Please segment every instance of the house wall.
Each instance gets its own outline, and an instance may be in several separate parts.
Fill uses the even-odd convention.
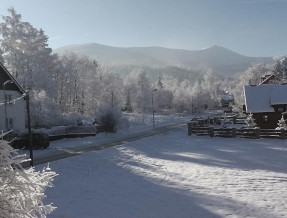
[[[26,109],[25,111],[26,104],[25,100],[22,98],[14,103],[6,105],[7,117],[8,119],[11,118],[13,119],[13,130],[24,131],[25,129],[25,117]],[[0,130],[6,131],[5,122],[5,105],[0,104]],[[15,99],[21,97],[20,93],[16,91],[11,91],[5,90],[6,95],[11,95],[12,99]],[[0,103],[4,103],[4,91],[0,89]]]
[[[253,114],[253,118],[254,118],[257,125],[259,127],[262,129],[276,129],[274,128],[278,127],[278,120],[280,120],[282,116],[281,113],[277,112],[272,112],[274,113],[255,113]],[[267,116],[267,122],[264,118],[264,116]]]
[[[262,79],[263,79],[261,82],[261,84],[278,84],[282,83],[282,80],[276,76],[274,75],[270,76],[267,80],[267,77],[263,77]]]
[[[270,78],[268,79],[261,84],[278,84],[282,81],[276,78]]]

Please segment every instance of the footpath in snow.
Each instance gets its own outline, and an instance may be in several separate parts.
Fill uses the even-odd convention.
[[[171,132],[143,139],[103,150],[91,152],[50,163],[51,168],[59,174],[54,181],[54,188],[48,189],[46,193],[48,202],[52,202],[59,208],[48,217],[88,217],[99,217],[104,218],[123,217],[127,218],[132,217],[218,217],[287,217],[287,141],[275,139],[264,139],[216,138],[188,136],[185,128]],[[39,170],[43,166],[38,166]]]

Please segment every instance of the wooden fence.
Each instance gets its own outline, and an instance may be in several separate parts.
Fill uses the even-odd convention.
[[[261,138],[259,137],[268,138],[273,138],[286,139],[287,137],[287,130],[281,129],[282,130],[269,129],[251,128],[253,129],[244,128],[240,129],[232,128],[224,128],[204,127],[195,127],[192,123],[188,123],[188,135],[190,135],[194,134],[200,136],[207,135],[211,137],[228,137],[233,138],[237,137],[248,138]]]

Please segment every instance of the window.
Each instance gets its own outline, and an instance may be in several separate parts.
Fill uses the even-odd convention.
[[[284,112],[284,108],[280,108],[282,107],[278,108],[278,112]]]
[[[269,80],[269,84],[275,84],[276,83],[275,80]]]
[[[14,128],[14,118],[7,118],[6,122],[7,120],[7,126],[8,130],[10,130]]]
[[[5,96],[5,100],[6,104],[12,104],[12,95],[10,94],[6,94]]]
[[[264,122],[268,122],[268,115],[263,115],[263,120]]]

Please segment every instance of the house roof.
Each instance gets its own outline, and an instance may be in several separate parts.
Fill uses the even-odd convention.
[[[276,105],[287,104],[287,85],[275,84],[265,84],[267,85],[262,84],[264,85],[254,86],[244,86],[245,103],[246,107],[246,112],[251,113],[272,112],[274,112],[274,108],[271,106]]]
[[[14,90],[19,92],[24,95],[25,91],[21,86],[17,80],[13,77],[1,62],[0,63],[0,89],[3,89],[3,86],[5,82],[9,80],[13,81],[13,83],[10,83],[5,86],[5,89],[8,90]]]

